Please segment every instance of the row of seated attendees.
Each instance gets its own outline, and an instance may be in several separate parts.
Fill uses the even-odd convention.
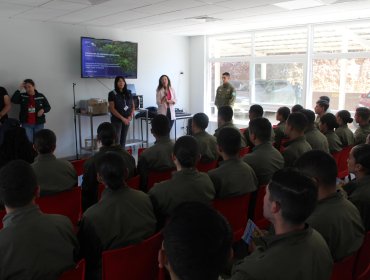
[[[102,146],[99,152],[85,162],[82,188],[82,205],[84,212],[78,230],[79,249],[75,237],[70,239],[71,225],[61,225],[64,221],[57,216],[43,215],[32,202],[37,195],[39,184],[43,196],[57,191],[57,187],[50,182],[45,184],[49,189],[32,178],[42,181],[49,180],[60,175],[71,166],[67,164],[53,166],[51,173],[61,170],[60,174],[47,176],[48,166],[41,166],[43,160],[58,161],[52,156],[56,143],[55,135],[49,130],[40,131],[35,138],[35,147],[39,154],[38,159],[31,167],[23,161],[12,161],[0,170],[0,198],[4,202],[8,214],[4,218],[4,229],[0,231],[0,255],[6,254],[9,258],[0,263],[0,279],[9,279],[13,269],[22,273],[48,273],[54,276],[71,267],[71,261],[85,258],[87,262],[86,279],[101,279],[101,255],[103,251],[130,245],[144,240],[162,228],[168,218],[172,216],[164,230],[164,243],[161,252],[160,264],[168,269],[172,278],[189,279],[217,279],[230,255],[215,250],[213,255],[204,255],[200,266],[189,260],[190,251],[181,258],[178,250],[184,246],[202,256],[198,249],[188,244],[172,244],[180,247],[176,250],[170,247],[172,235],[182,235],[178,231],[166,236],[166,231],[172,220],[184,219],[180,229],[191,232],[191,227],[183,216],[192,207],[199,207],[198,217],[210,210],[196,204],[186,206],[188,201],[209,204],[217,197],[222,198],[233,197],[254,192],[262,185],[268,184],[264,201],[264,216],[273,226],[275,234],[263,237],[265,246],[261,246],[244,259],[235,262],[229,276],[233,279],[276,279],[276,275],[284,275],[284,279],[329,279],[333,263],[353,254],[361,247],[365,231],[370,231],[370,190],[369,186],[370,162],[370,149],[368,144],[357,145],[351,151],[348,164],[350,171],[356,175],[356,179],[343,187],[348,193],[348,201],[336,185],[337,165],[328,152],[315,149],[305,140],[305,133],[310,121],[304,111],[290,114],[280,112],[285,128],[279,150],[273,147],[271,122],[261,116],[251,118],[247,131],[250,143],[254,146],[251,152],[240,159],[239,151],[247,142],[243,134],[232,124],[233,108],[226,106],[219,109],[218,116],[219,128],[213,137],[207,133],[208,117],[202,113],[194,115],[192,129],[194,136],[183,136],[174,143],[169,139],[169,123],[167,117],[159,115],[152,120],[152,132],[157,142],[141,154],[136,169],[134,158],[121,147],[115,144],[115,131],[111,123],[103,123],[98,128],[98,139]],[[30,239],[24,238],[33,226],[27,221],[29,213],[33,213],[35,223],[40,223],[40,229],[47,227],[49,231],[32,234],[31,240],[45,243],[45,249],[60,250],[45,242],[45,233],[49,234],[49,241],[55,235],[69,236],[70,246],[62,246],[71,253],[59,254],[69,265],[60,260],[55,260],[56,267],[51,266],[45,271],[41,266],[30,269],[30,262],[19,267],[21,251],[29,246]],[[175,168],[177,172],[169,180],[155,184],[153,188],[147,189],[147,175],[150,170],[166,170]],[[216,234],[216,241],[209,236],[218,233],[218,229],[204,234],[200,244],[225,240],[223,250],[230,252],[229,239],[223,226],[222,236]],[[221,157],[219,167],[205,174],[196,170],[198,160],[208,162]],[[128,188],[125,180],[134,176],[140,174],[142,192]],[[8,247],[8,238],[16,245],[18,237],[24,239],[24,246],[12,256],[13,245]],[[99,184],[105,184],[105,189],[99,201]],[[205,227],[202,231],[207,232],[206,222],[199,220]],[[34,252],[28,250],[30,260]],[[36,169],[42,170],[38,175]],[[220,220],[217,225],[222,228]],[[194,275],[189,278],[184,275]]]

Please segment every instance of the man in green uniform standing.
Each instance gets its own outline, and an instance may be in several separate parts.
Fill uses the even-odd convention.
[[[354,135],[355,139],[355,145],[361,144],[365,144],[367,136],[370,134],[370,122],[369,124],[370,118],[370,109],[365,107],[360,107],[356,109],[355,117],[355,121],[359,124],[359,128],[355,131]]]
[[[229,83],[230,77],[230,73],[226,72],[222,74],[222,78],[223,84],[218,87],[216,92],[215,103],[218,109],[223,106],[227,105],[233,107],[235,101],[236,95],[236,91],[234,87]]]

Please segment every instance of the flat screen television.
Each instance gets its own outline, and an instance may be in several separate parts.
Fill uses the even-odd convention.
[[[87,37],[81,37],[81,78],[113,78],[117,76],[123,76],[126,78],[130,78],[137,79],[137,65],[138,43],[114,41],[106,39],[98,39]]]

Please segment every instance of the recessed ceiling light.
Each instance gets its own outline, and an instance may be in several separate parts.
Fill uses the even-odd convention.
[[[189,19],[197,22],[210,22],[222,20],[217,18],[216,18],[204,15],[205,16],[199,16],[187,18],[185,19]]]
[[[314,0],[296,0],[292,1],[289,1],[281,2],[273,4],[273,5],[289,10],[295,10],[307,8],[316,7],[326,5],[323,2]]]

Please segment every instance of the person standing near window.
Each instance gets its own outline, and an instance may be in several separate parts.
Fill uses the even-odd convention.
[[[0,125],[3,124],[6,119],[8,119],[8,115],[7,114],[9,111],[11,107],[10,97],[9,96],[6,89],[4,87],[0,87]]]
[[[159,82],[156,93],[156,102],[158,106],[158,114],[166,115],[170,122],[170,131],[176,118],[174,106],[175,103],[176,105],[176,96],[175,91],[171,86],[171,82],[168,76],[167,75],[163,75],[159,78]]]
[[[226,72],[222,74],[222,78],[223,84],[218,87],[216,92],[215,103],[218,109],[223,106],[229,106],[233,107],[235,101],[236,95],[236,91],[234,87],[230,84],[230,73]]]
[[[18,90],[16,90],[11,99],[11,102],[15,104],[20,104],[20,108],[19,119],[26,131],[27,136],[30,142],[33,143],[34,136],[36,133],[44,128],[45,118],[45,113],[49,112],[51,108],[49,103],[46,97],[41,93],[36,90],[34,81],[31,79],[25,79],[20,85]],[[21,92],[24,88],[26,92]]]
[[[116,76],[114,83],[114,90],[108,93],[109,108],[111,115],[111,122],[114,127],[116,131],[116,143],[121,145],[125,149],[127,134],[128,134],[129,126],[134,114],[134,104],[132,95],[130,90],[127,89],[127,85],[124,76]]]

